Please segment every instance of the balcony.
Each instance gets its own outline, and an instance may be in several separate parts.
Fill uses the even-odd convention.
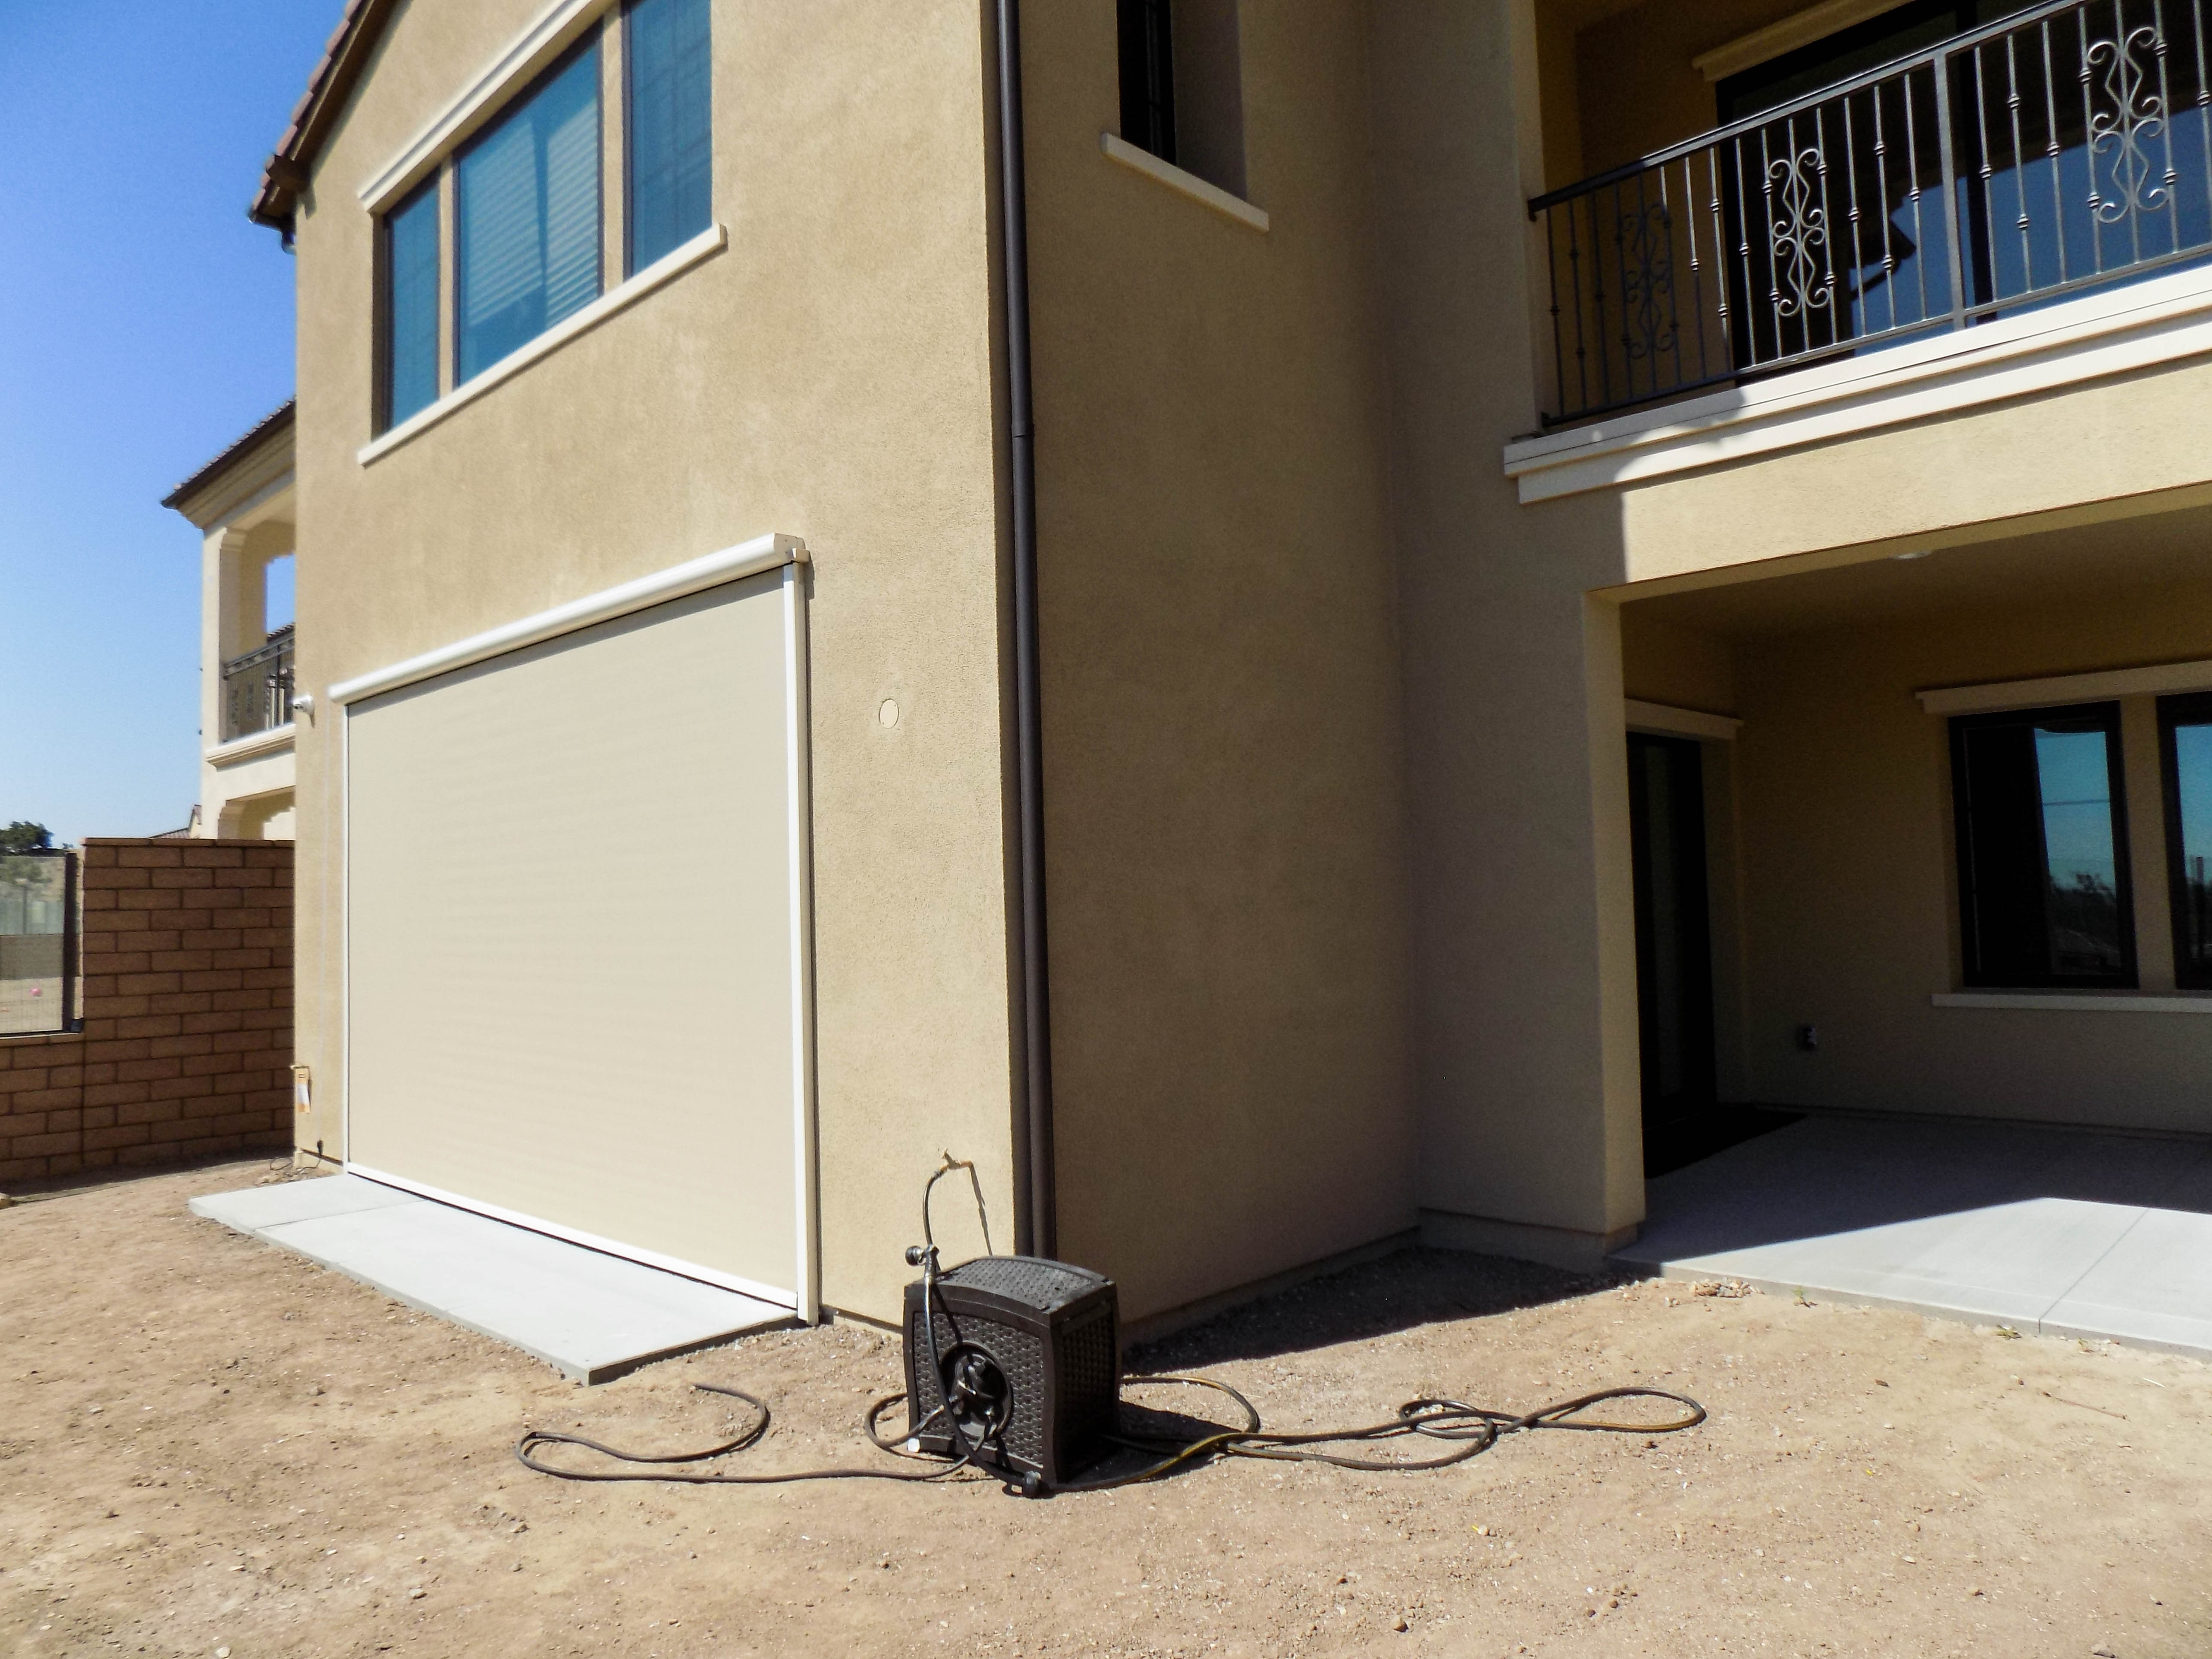
[[[2212,96],[2203,0],[2063,0],[2030,8],[1530,202],[1543,249],[1552,334],[1545,424],[1555,427],[1978,324],[2212,257]]]
[[[268,635],[265,644],[222,664],[222,741],[226,743],[290,723],[294,679],[295,629],[289,624]]]

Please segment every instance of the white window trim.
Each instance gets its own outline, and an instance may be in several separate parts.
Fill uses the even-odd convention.
[[[1504,470],[1524,504],[1711,468],[1779,449],[1830,441],[2212,354],[2212,268],[2185,270],[2092,294],[1985,325],[1938,335],[1577,428],[1510,442],[1503,448]]]
[[[1264,234],[1270,230],[1269,213],[1243,199],[1110,133],[1101,132],[1101,148],[1105,157],[1157,181],[1239,222]]]
[[[1928,714],[1948,715],[2113,700],[2123,697],[2212,690],[2212,660],[2197,660],[2017,681],[1923,690],[1915,694]]]
[[[358,197],[370,213],[380,212],[434,171],[444,158],[502,108],[514,94],[599,22],[617,0],[555,0],[553,3],[500,53],[390,161],[359,187]]]
[[[2199,996],[2122,992],[2100,995],[2080,993],[1987,992],[1936,993],[1931,995],[1930,1003],[1938,1008],[2156,1013],[2212,1014],[2212,994]]]
[[[1823,0],[1818,4],[1730,40],[1691,59],[1707,82],[1714,83],[1892,9],[1897,0]]]
[[[341,707],[591,625],[787,564],[808,562],[809,554],[802,538],[771,532],[733,546],[461,640],[329,686],[326,695],[332,704]]]
[[[728,246],[728,227],[717,223],[602,295],[599,298],[362,447],[356,454],[359,465],[368,466],[570,342]]]
[[[1743,723],[1739,718],[1631,698],[1624,700],[1625,725],[1631,731],[1714,741],[1729,741],[1735,739]]]

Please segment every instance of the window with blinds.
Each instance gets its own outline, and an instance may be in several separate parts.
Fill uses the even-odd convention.
[[[456,315],[456,383],[465,382],[595,299],[600,291],[601,202],[599,56],[595,40],[557,65],[504,117],[471,143],[455,166]]]
[[[711,134],[708,0],[632,0],[626,11],[624,40],[626,131],[627,272],[633,273],[652,264],[709,227],[711,217]]]
[[[381,251],[384,262],[380,430],[396,425],[434,401],[438,394],[440,234],[438,197],[434,178],[384,218]]]

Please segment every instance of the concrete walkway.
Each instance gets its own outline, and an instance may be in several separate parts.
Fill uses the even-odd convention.
[[[1738,1278],[1783,1293],[1796,1291],[2057,1334],[2106,1339],[2212,1359],[2212,1141],[2157,1139],[2002,1124],[1813,1116],[1650,1182],[1650,1215],[1639,1239],[1613,1259],[1679,1279]]]
[[[347,1174],[293,1182],[192,1199],[191,1211],[306,1256],[416,1309],[515,1346],[584,1383],[605,1382],[652,1359],[713,1345],[744,1331],[791,1322],[790,1310]]]

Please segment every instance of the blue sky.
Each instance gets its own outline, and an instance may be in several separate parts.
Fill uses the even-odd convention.
[[[197,795],[198,536],[187,522],[157,504],[168,489],[291,394],[293,385],[292,264],[274,233],[248,224],[243,210],[342,7],[339,0],[0,0],[0,818],[44,821],[60,838],[142,834],[182,825]]]

